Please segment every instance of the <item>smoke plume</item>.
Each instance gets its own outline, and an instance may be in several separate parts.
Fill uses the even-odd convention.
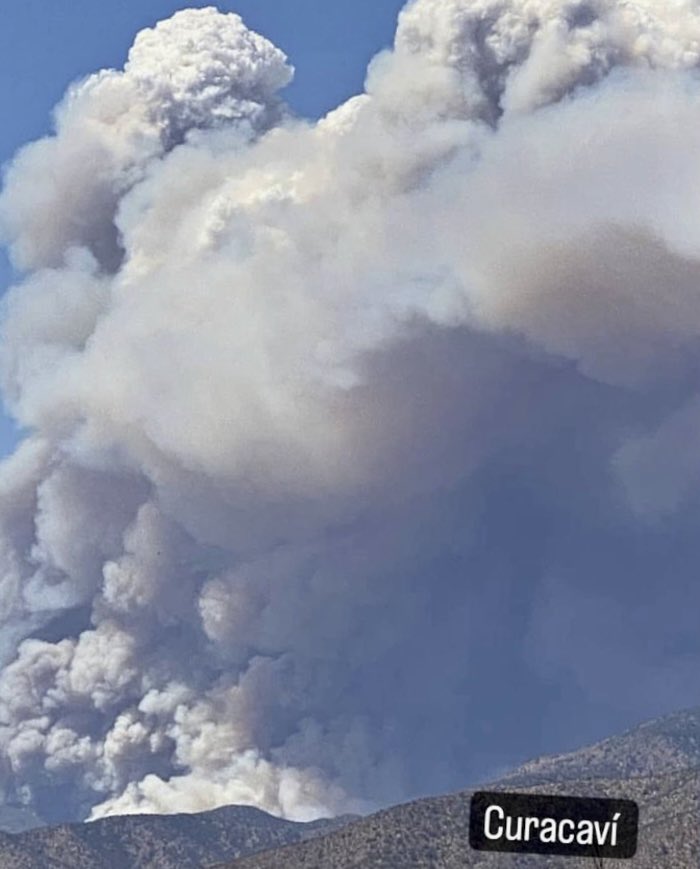
[[[1,231],[21,278],[4,299],[0,369],[4,399],[27,437],[0,468],[0,784],[5,803],[29,805],[47,820],[206,809],[225,803],[248,803],[294,819],[365,807],[462,786],[528,754],[571,746],[633,719],[697,701],[700,664],[698,559],[700,390],[700,4],[689,0],[413,0],[400,14],[394,47],[374,58],[364,92],[316,123],[295,119],[278,96],[293,74],[284,54],[233,16],[208,9],[183,11],[137,36],[123,71],[105,70],[71,87],[55,114],[55,133],[22,149],[6,170],[0,205]]]

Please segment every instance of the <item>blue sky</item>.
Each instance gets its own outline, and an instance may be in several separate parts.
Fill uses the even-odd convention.
[[[21,145],[50,132],[52,107],[59,101],[69,83],[103,67],[121,67],[136,32],[184,8],[216,5],[222,11],[240,13],[251,28],[264,34],[287,53],[296,69],[295,80],[287,92],[287,100],[299,114],[316,118],[362,88],[367,62],[376,52],[392,42],[398,12],[405,0],[240,0],[233,2],[173,2],[169,0],[121,0],[101,4],[90,0],[25,0],[4,9],[0,40],[0,162],[4,165]],[[0,412],[0,455],[7,454],[18,438],[12,422]],[[0,252],[0,288],[4,291],[13,279],[4,252]]]

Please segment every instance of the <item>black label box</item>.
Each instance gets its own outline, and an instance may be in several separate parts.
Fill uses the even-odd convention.
[[[480,851],[618,859],[632,859],[637,849],[639,811],[637,804],[628,800],[571,797],[482,791],[474,794],[471,801],[470,824],[470,845]]]

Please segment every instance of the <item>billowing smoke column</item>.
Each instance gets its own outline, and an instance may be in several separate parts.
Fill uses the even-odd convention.
[[[293,120],[277,95],[292,75],[283,54],[232,16],[209,9],[185,11],[138,36],[123,72],[104,71],[73,87],[55,114],[55,135],[26,147],[8,168],[0,208],[4,236],[23,279],[5,297],[1,361],[4,398],[28,436],[0,470],[0,608],[3,670],[0,679],[0,779],[5,802],[30,806],[47,820],[141,811],[188,811],[241,801],[298,819],[462,786],[524,756],[600,736],[620,723],[697,701],[700,660],[698,557],[700,450],[700,5],[692,0],[413,0],[401,14],[394,48],[371,63],[365,91],[316,124]]]

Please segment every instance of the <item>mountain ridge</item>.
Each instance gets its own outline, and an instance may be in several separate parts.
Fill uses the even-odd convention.
[[[480,789],[632,799],[640,805],[640,845],[637,856],[626,864],[637,869],[696,869],[700,862],[700,706],[644,722],[628,730],[572,752],[539,757],[525,763],[495,781],[449,795],[428,797],[385,809],[317,839],[227,862],[216,869],[411,869],[567,869],[573,865],[571,859],[474,852],[470,847],[468,831],[471,794]]]
[[[251,806],[225,806],[214,810],[195,814],[113,816],[88,823],[44,827],[16,834],[0,833],[0,869],[148,869],[179,869],[204,866],[253,851],[302,840],[310,836],[322,834],[346,823],[355,816],[346,816],[303,823],[284,820]]]
[[[471,850],[468,841],[469,802],[476,787],[450,794],[428,797],[383,809],[367,817],[347,816],[302,824],[277,818],[251,806],[228,806],[195,815],[136,815],[112,817],[89,823],[46,827],[15,834],[0,833],[0,869],[162,869],[374,869],[571,869],[571,861],[500,854],[482,854]],[[535,758],[477,789],[562,793],[574,796],[627,797],[640,804],[640,851],[628,865],[638,869],[696,869],[700,862],[700,706],[647,721],[631,729],[575,751]]]

